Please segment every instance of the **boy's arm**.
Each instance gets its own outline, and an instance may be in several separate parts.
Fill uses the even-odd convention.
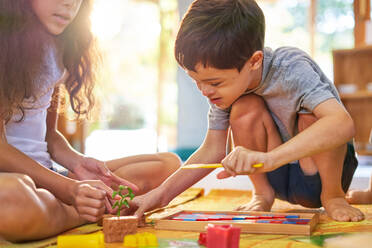
[[[345,109],[337,100],[333,98],[325,101],[317,106],[313,111],[313,113],[318,119],[315,123],[285,143],[276,148],[270,152],[268,154],[273,168],[276,168],[287,163],[322,152],[335,148],[344,144],[351,140],[355,134],[355,130],[353,120]]]
[[[288,141],[269,152],[262,152],[254,151],[241,147],[235,147],[231,153],[226,156],[222,163],[225,169],[218,174],[218,178],[224,178],[238,174],[248,174],[272,171],[290,162],[319,153],[333,149],[346,143],[351,140],[355,133],[353,121],[348,113],[340,103],[336,99],[332,98],[320,104],[313,110],[313,114],[317,117],[317,121]],[[251,166],[262,162],[264,166],[260,168],[254,168]]]
[[[210,173],[214,169],[184,169],[180,168],[157,188],[144,195],[134,198],[133,202],[138,208],[135,214],[140,217],[145,212],[156,208],[165,206],[174,198],[178,195]],[[226,156],[226,148],[227,130],[208,130],[206,137],[203,143],[195,153],[187,160],[185,164],[202,163],[218,163]]]

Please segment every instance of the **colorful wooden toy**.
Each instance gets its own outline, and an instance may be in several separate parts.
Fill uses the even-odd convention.
[[[236,227],[241,228],[241,233],[253,233],[276,234],[310,235],[319,221],[319,217],[318,213],[286,213],[264,212],[242,211],[178,211],[178,212],[162,216],[153,220],[157,229],[188,231],[194,231],[203,232],[208,224],[232,224]]]

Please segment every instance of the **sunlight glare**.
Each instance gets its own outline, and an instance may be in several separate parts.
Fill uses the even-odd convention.
[[[121,27],[123,22],[123,15],[120,10],[122,9],[121,6],[127,3],[127,0],[111,0],[109,1],[105,0],[95,0],[91,17],[92,27],[92,31],[97,38],[101,40],[106,40],[111,39],[117,35],[121,31]]]

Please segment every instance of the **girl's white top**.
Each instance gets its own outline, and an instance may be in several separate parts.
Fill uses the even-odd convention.
[[[61,82],[61,78],[66,71],[63,71],[59,65],[58,60],[59,57],[55,45],[47,48],[46,56],[39,77],[35,79],[36,88],[40,90],[37,93],[37,99],[29,98],[24,100],[25,114],[24,118],[20,123],[21,114],[19,113],[14,114],[11,120],[5,126],[7,142],[16,148],[46,167],[51,168],[52,164],[51,158],[47,148],[46,137],[46,132],[47,128],[46,124],[47,110],[50,106],[54,89]]]

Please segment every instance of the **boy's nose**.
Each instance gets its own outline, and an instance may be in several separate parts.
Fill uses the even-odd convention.
[[[210,86],[205,84],[201,84],[200,89],[203,95],[207,97],[213,94],[213,90]]]

